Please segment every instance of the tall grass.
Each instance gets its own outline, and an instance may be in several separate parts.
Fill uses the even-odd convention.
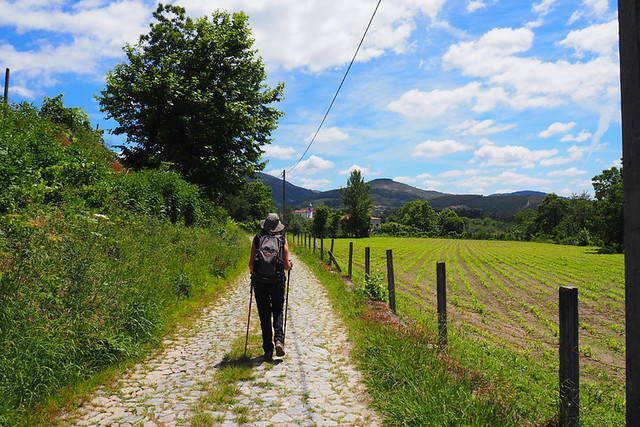
[[[0,425],[8,425],[27,414],[35,404],[56,393],[61,388],[81,382],[93,374],[120,361],[141,355],[160,338],[171,316],[187,299],[223,287],[227,274],[233,274],[246,249],[245,235],[230,224],[215,228],[189,228],[152,217],[111,218],[98,214],[73,214],[58,208],[0,217]]]

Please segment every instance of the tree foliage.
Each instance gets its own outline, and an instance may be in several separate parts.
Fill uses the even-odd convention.
[[[257,220],[264,219],[268,213],[276,211],[275,204],[271,196],[272,189],[260,181],[246,181],[241,184],[241,190],[235,194],[227,196],[223,203],[231,218],[238,222],[249,222]]]
[[[622,168],[613,167],[592,178],[592,182],[594,189],[596,199],[594,204],[596,228],[597,235],[602,241],[604,246],[618,252],[622,251],[624,244],[624,229],[623,172]]]
[[[371,184],[365,183],[360,171],[356,169],[352,171],[345,188],[340,189],[343,204],[345,205],[345,211],[348,218],[345,222],[347,232],[355,237],[364,237],[368,236],[370,227],[371,217],[370,211],[373,205],[371,194]]]
[[[315,214],[312,225],[313,234],[315,237],[322,238],[326,237],[328,233],[328,222],[330,214],[330,209],[326,206],[320,206],[316,208]]]
[[[160,4],[153,15],[156,20],[147,34],[141,35],[137,44],[124,46],[127,61],[119,64],[107,74],[106,89],[97,97],[102,111],[119,123],[113,133],[126,135],[128,145],[120,147],[127,165],[135,168],[156,167],[167,161],[186,179],[201,186],[211,196],[219,198],[238,189],[238,184],[246,177],[263,168],[261,146],[270,143],[270,135],[282,113],[271,105],[282,99],[283,83],[273,89],[265,85],[266,75],[263,64],[254,49],[247,16],[242,13],[215,12],[208,18],[193,20],[187,17],[185,9],[177,6]]]

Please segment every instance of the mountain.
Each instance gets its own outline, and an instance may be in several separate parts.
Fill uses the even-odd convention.
[[[369,182],[374,206],[373,213],[378,215],[389,209],[400,207],[409,201],[418,200],[426,200],[435,210],[453,209],[463,216],[480,217],[486,215],[512,215],[519,211],[529,208],[534,208],[546,197],[545,193],[533,191],[525,191],[508,194],[498,194],[489,196],[449,194],[421,189],[389,179],[376,179]],[[340,190],[336,189],[325,191],[314,191],[302,188],[286,182],[286,205],[296,209],[307,208],[311,202],[312,206],[325,205],[331,208],[339,208],[342,204]],[[272,189],[272,196],[278,208],[282,208],[282,180],[267,174],[257,173],[258,179],[264,183]]]

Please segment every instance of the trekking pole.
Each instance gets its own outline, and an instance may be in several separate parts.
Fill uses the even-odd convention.
[[[244,354],[245,357],[247,353],[248,340],[249,332],[250,321],[251,311],[252,300],[253,290],[253,281],[251,281],[250,284],[250,297],[249,308],[247,325],[246,336]]]
[[[287,284],[286,296],[285,305],[285,316],[284,321],[283,334],[286,341],[286,326],[287,320],[288,304],[289,284],[290,283],[291,267],[288,271]]]

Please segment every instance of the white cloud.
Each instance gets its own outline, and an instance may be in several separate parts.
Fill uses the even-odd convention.
[[[546,15],[552,11],[555,0],[543,0],[536,4],[533,4],[532,9],[533,12],[538,14],[545,15]]]
[[[445,140],[441,141],[431,140],[427,140],[417,145],[414,150],[412,156],[415,157],[428,157],[433,158],[462,151],[471,150],[472,147],[453,140]]]
[[[558,153],[558,149],[546,150],[531,150],[522,146],[513,146],[509,145],[505,146],[485,145],[474,152],[474,161],[478,161],[485,165],[520,166],[524,168],[530,168],[534,167],[536,163],[544,159],[550,158]]]
[[[496,191],[498,193],[505,193],[515,191],[514,189],[535,188],[549,183],[549,179],[538,178],[523,174],[519,174],[512,171],[505,171],[497,175],[492,175],[472,176],[456,182],[456,186],[464,188],[471,188],[478,189],[478,192],[483,192],[482,188],[488,188],[497,185],[505,186],[501,189]],[[509,186],[507,190],[506,186]]]
[[[570,141],[577,142],[583,142],[591,138],[592,134],[588,130],[584,129],[576,136],[574,136],[570,134],[566,135],[562,138],[561,137],[561,142],[566,142]]]
[[[551,177],[556,176],[566,176],[571,177],[585,174],[588,172],[587,171],[576,169],[578,168],[573,167],[568,169],[549,172],[547,175]]]
[[[356,164],[354,164],[348,168],[339,172],[340,175],[350,175],[353,170],[359,170],[363,176],[375,176],[380,174],[380,171],[371,171],[371,167],[362,167]]]
[[[489,119],[483,121],[467,120],[460,124],[449,127],[449,129],[459,132],[463,135],[480,136],[493,134],[512,129],[517,125],[513,124],[503,125],[496,124],[495,120]]]
[[[325,160],[317,156],[313,155],[306,160],[301,161],[296,168],[294,172],[297,174],[312,175],[326,170],[334,167],[334,163],[331,161]]]
[[[583,0],[582,4],[591,9],[592,13],[597,16],[601,16],[605,15],[609,7],[609,3],[608,0]]]
[[[266,157],[275,158],[281,160],[286,160],[291,159],[295,157],[296,151],[293,147],[283,147],[276,145],[263,145],[264,156]]]
[[[469,105],[480,88],[480,84],[476,82],[472,82],[465,86],[452,90],[445,90],[437,89],[430,92],[426,92],[415,89],[404,93],[398,100],[390,102],[387,106],[389,110],[394,111],[409,117],[418,118],[425,118],[437,116],[442,116],[461,105]]]
[[[581,159],[584,155],[591,150],[591,146],[577,146],[573,145],[567,149],[567,155],[559,157],[547,158],[540,161],[540,166],[546,167],[550,166],[554,166],[569,163]]]
[[[615,88],[619,86],[619,67],[614,57],[598,56],[586,62],[571,63],[567,61],[545,62],[539,59],[519,56],[531,48],[535,34],[528,28],[511,29],[510,27],[490,30],[477,41],[463,42],[451,46],[443,57],[444,66],[448,69],[455,67],[460,68],[462,73],[473,78],[486,79],[486,85],[492,85],[494,90],[500,90],[504,96],[498,100],[517,110],[528,108],[553,107],[571,101],[582,104],[589,102],[598,111],[619,103]]]
[[[549,126],[546,130],[539,132],[538,136],[542,138],[548,138],[556,134],[565,133],[572,129],[576,124],[575,122],[563,123],[559,122],[555,122]]]
[[[300,178],[296,180],[296,184],[304,188],[316,190],[320,190],[328,188],[333,183],[327,179],[322,179]]]
[[[194,14],[201,15],[211,13],[216,9],[229,10],[242,10],[249,16],[253,35],[261,55],[269,65],[286,69],[304,68],[316,72],[343,65],[350,61],[376,5],[367,0],[327,0],[319,2],[284,0],[261,1],[249,0],[219,0],[213,3],[209,0],[180,0],[176,3],[185,7]],[[420,11],[434,22],[445,0],[397,0],[392,7],[380,7],[363,45],[357,57],[357,61],[365,62],[391,51],[401,53],[407,50],[409,37],[416,27],[415,19]]]
[[[477,10],[482,8],[486,8],[486,5],[483,0],[472,0],[474,1],[469,1],[469,2],[466,7],[467,12],[471,13]]]
[[[316,137],[315,142],[321,142],[319,143],[328,142],[336,142],[343,141],[349,139],[349,135],[341,130],[339,127],[332,127],[330,128],[321,128]],[[310,142],[314,136],[315,132],[306,137],[306,142]]]
[[[584,29],[572,31],[558,44],[575,49],[577,57],[582,57],[585,51],[593,52],[600,55],[607,56],[612,55],[616,50],[618,42],[618,21],[616,19],[609,22],[601,24],[593,25]]]

